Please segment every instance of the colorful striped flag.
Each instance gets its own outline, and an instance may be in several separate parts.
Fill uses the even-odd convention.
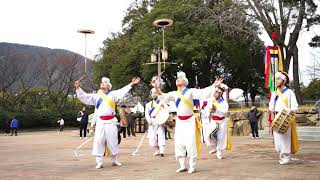
[[[264,75],[265,73],[265,88],[267,88],[271,91],[269,92],[274,92],[275,90],[274,77],[275,73],[279,71],[283,71],[283,62],[281,50],[279,46],[267,46],[265,52],[264,58],[265,70]]]

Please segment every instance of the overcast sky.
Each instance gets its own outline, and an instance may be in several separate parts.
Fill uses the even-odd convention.
[[[65,49],[79,53],[84,55],[84,35],[77,33],[77,29],[84,28],[94,30],[95,34],[87,36],[87,57],[92,58],[97,54],[100,47],[102,47],[102,42],[109,36],[111,32],[118,32],[121,28],[121,20],[125,15],[125,11],[134,0],[45,0],[0,0],[1,4],[0,9],[0,42],[6,42],[42,46],[52,48]],[[309,78],[304,71],[306,65],[312,63],[314,54],[320,56],[318,51],[309,47],[307,44],[315,33],[315,28],[310,31],[304,31],[301,35],[298,42],[301,74],[302,81],[307,82]],[[266,45],[271,45],[270,41],[264,34],[262,37]]]

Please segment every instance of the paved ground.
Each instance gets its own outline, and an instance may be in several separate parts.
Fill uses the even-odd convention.
[[[271,139],[253,139],[246,137],[232,137],[233,143],[233,149],[229,152],[224,152],[224,160],[217,160],[215,156],[208,154],[208,150],[203,144],[200,158],[197,168],[197,172],[191,175],[184,173],[174,173],[178,167],[178,163],[175,161],[173,149],[173,140],[167,141],[167,152],[164,158],[152,156],[152,152],[145,140],[141,148],[140,156],[131,156],[143,135],[139,133],[137,138],[128,138],[124,139],[120,146],[120,155],[119,159],[124,165],[120,167],[112,167],[109,159],[102,170],[95,170],[95,159],[90,155],[92,143],[90,142],[79,151],[79,159],[76,159],[72,151],[84,141],[78,138],[77,131],[68,130],[61,135],[53,131],[34,132],[24,133],[16,137],[6,136],[0,135],[0,179],[91,179],[184,179],[195,179],[199,180],[206,179],[293,179],[320,179],[320,142],[301,142],[301,150],[295,157],[293,164],[282,166],[277,164],[277,155],[274,150]]]

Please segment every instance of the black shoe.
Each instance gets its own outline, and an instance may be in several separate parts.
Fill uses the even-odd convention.
[[[160,157],[164,157],[164,154],[160,154]]]

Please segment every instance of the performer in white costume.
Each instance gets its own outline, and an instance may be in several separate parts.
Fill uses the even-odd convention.
[[[213,151],[212,149],[209,153],[211,154],[216,153],[218,159],[222,159],[222,151],[226,149],[227,145],[227,121],[228,119],[226,118],[228,110],[229,107],[227,102],[222,96],[224,92],[227,87],[225,85],[223,89],[223,87],[220,86],[216,88],[216,91],[213,98],[208,102],[207,110],[210,111],[210,122],[207,129],[206,142],[208,146],[214,146]]]
[[[210,111],[207,107],[208,101],[203,101],[203,102],[202,106],[200,110],[201,118],[201,141],[202,143],[206,143],[207,127],[208,129],[210,115]]]
[[[152,85],[154,86],[158,94],[162,96],[163,100],[162,103],[166,104],[170,101],[174,101],[176,103],[177,111],[177,117],[176,122],[174,144],[175,142],[175,157],[179,160],[180,168],[175,171],[178,172],[182,172],[187,170],[185,165],[186,155],[189,157],[189,168],[188,173],[192,173],[195,172],[196,160],[198,156],[199,151],[200,139],[200,133],[201,123],[200,125],[196,122],[193,111],[193,99],[197,99],[201,100],[206,99],[212,96],[217,86],[221,84],[223,80],[222,79],[216,80],[214,84],[206,88],[202,89],[194,89],[196,88],[189,89],[186,87],[188,84],[188,80],[184,72],[178,72],[177,75],[176,85],[178,90],[167,93],[162,93],[156,81],[153,81]],[[196,132],[196,126],[198,131]],[[197,134],[198,140],[196,137]]]
[[[131,83],[124,87],[118,90],[111,91],[112,86],[110,82],[110,79],[103,77],[102,82],[100,86],[101,93],[86,94],[80,87],[80,81],[76,81],[75,84],[77,96],[79,100],[86,104],[96,106],[96,111],[98,118],[96,123],[95,136],[94,138],[92,155],[96,156],[97,169],[102,168],[103,166],[103,157],[106,152],[106,146],[109,151],[113,166],[118,166],[123,165],[117,161],[118,149],[118,136],[117,121],[115,109],[116,103],[131,89],[133,85],[138,84],[141,80],[138,78],[133,78]]]
[[[160,99],[157,94],[155,89],[153,87],[150,92],[150,96],[152,97],[152,101],[151,101],[146,104],[145,113],[145,117],[149,125],[148,133],[149,143],[155,150],[154,156],[159,155],[164,158],[165,142],[165,131],[163,125],[158,125],[155,120],[155,118],[160,109]]]
[[[279,112],[283,109],[287,109],[289,111],[293,112],[297,110],[298,110],[298,105],[295,94],[292,90],[287,87],[287,86],[289,82],[289,76],[284,72],[277,72],[275,76],[276,80],[276,83],[277,91],[273,92],[270,99],[269,105],[269,109],[270,111],[275,113]],[[274,136],[274,143],[276,151],[279,153],[279,164],[283,165],[284,164],[289,164],[291,159],[291,147],[292,143],[297,141],[297,139],[293,139],[291,138],[291,134],[292,126],[290,126],[286,133],[282,134],[276,133],[278,132],[273,132]]]

